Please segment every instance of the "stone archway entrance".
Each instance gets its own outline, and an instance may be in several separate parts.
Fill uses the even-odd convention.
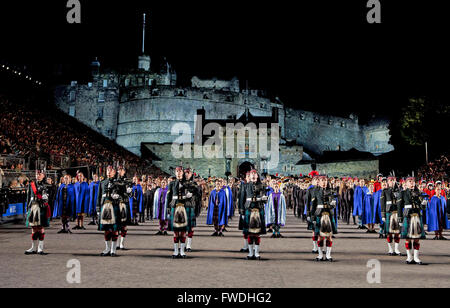
[[[248,161],[245,161],[240,164],[239,163],[238,169],[238,173],[237,171],[238,177],[240,177],[241,179],[245,179],[245,176],[248,171],[255,168],[254,164]]]

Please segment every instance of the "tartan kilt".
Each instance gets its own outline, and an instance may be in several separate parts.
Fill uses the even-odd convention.
[[[319,217],[316,217],[316,221],[315,226],[312,222],[311,224],[313,227],[315,236],[320,236],[320,232],[321,224],[320,225],[321,216],[317,216]],[[332,227],[333,235],[338,233],[334,216],[330,216],[331,223]],[[309,226],[308,227],[309,229]]]
[[[194,208],[189,207],[185,207],[187,218],[187,226],[182,228],[175,228],[173,225],[173,219],[175,212],[175,208],[171,208],[170,217],[169,215],[168,222],[168,230],[174,232],[191,232],[196,225],[196,219],[195,212]]]
[[[118,202],[113,201],[115,202],[111,203],[113,204],[113,209],[115,217],[116,223],[114,224],[101,224],[101,220],[103,208],[103,205],[101,208],[99,220],[98,229],[100,231],[118,231],[122,226],[123,225],[119,222],[120,218],[120,208]]]
[[[47,217],[50,209],[48,205],[41,205],[39,209],[39,215],[40,225],[34,227],[41,227],[46,228],[50,226],[50,217]],[[27,213],[26,222],[26,227],[29,227],[30,221],[29,221],[31,214],[31,206]]]
[[[245,210],[245,212],[243,224],[243,233],[246,235],[250,234],[249,232],[249,228],[251,212],[252,208],[249,208]],[[259,235],[263,235],[267,233],[266,229],[265,220],[265,214],[264,209],[260,209],[261,229]]]
[[[402,227],[401,234],[401,238],[404,239],[418,239],[416,238],[409,238],[409,236],[408,235],[411,224],[411,219],[410,217],[406,217],[404,220]],[[419,215],[421,229],[422,231],[419,239],[426,239],[425,229],[424,226],[422,216]]]

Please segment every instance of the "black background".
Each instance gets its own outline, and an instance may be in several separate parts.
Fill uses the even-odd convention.
[[[244,86],[247,79],[251,88],[267,89],[271,95],[280,97],[286,105],[329,113],[347,115],[351,112],[359,112],[362,118],[373,113],[390,114],[390,109],[413,96],[446,97],[449,71],[447,37],[446,10],[436,1],[382,1],[382,24],[367,24],[366,17],[368,10],[366,0],[326,1],[281,1],[264,3],[260,1],[172,1],[161,4],[155,1],[133,1],[81,0],[81,24],[68,24],[66,20],[66,0],[53,1],[2,1],[1,18],[2,44],[1,59],[13,64],[24,65],[47,84],[72,80],[82,81],[88,78],[89,64],[97,55],[103,68],[135,68],[141,48],[141,36],[142,12],[149,14],[146,49],[152,57],[152,68],[157,70],[165,56],[176,70],[181,84],[189,85],[191,76],[227,78],[238,76]],[[55,73],[62,70],[64,75],[55,81]]]

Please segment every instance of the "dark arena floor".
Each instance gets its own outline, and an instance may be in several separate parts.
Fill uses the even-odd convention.
[[[54,221],[46,231],[45,251],[48,255],[25,255],[24,251],[30,247],[30,230],[20,225],[0,225],[0,263],[2,267],[0,274],[1,287],[58,287],[83,287],[88,288],[103,287],[236,288],[337,287],[422,287],[426,288],[450,287],[450,241],[431,241],[432,235],[428,235],[429,240],[422,241],[421,258],[425,265],[408,265],[404,262],[406,257],[388,257],[386,240],[357,229],[354,225],[340,225],[340,232],[334,240],[333,263],[314,261],[316,255],[311,253],[312,246],[310,232],[306,230],[306,225],[292,215],[288,215],[286,227],[281,230],[285,238],[272,240],[269,235],[263,236],[261,248],[262,261],[246,261],[246,253],[238,252],[244,243],[241,233],[237,228],[237,220],[232,220],[224,238],[211,237],[213,229],[205,224],[206,216],[199,217],[193,244],[193,252],[188,253],[188,259],[172,259],[173,243],[171,236],[155,236],[158,229],[156,220],[130,228],[125,246],[130,250],[118,251],[118,258],[100,257],[100,253],[104,248],[103,235],[93,226],[87,226],[87,231],[75,231],[70,235],[57,234],[61,223]],[[380,277],[381,283],[368,283],[368,261],[374,259],[381,265]],[[74,259],[79,261],[81,284],[70,284],[66,278],[71,269],[67,262]],[[403,239],[400,251],[405,252]],[[446,231],[445,236],[450,238],[450,233]]]

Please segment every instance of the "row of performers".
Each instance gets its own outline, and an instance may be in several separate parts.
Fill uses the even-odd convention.
[[[259,259],[260,234],[266,234],[266,226],[272,228],[274,237],[281,237],[279,230],[286,222],[286,200],[280,189],[279,183],[275,181],[261,183],[256,170],[252,170],[240,185],[238,206],[240,215],[239,227],[244,233],[245,245],[242,251],[249,251],[248,259]],[[154,200],[154,217],[160,220],[160,234],[168,232],[163,230],[168,226],[169,230],[174,232],[174,257],[186,257],[185,250],[190,251],[192,242],[193,232],[200,209],[202,191],[192,178],[192,170],[176,167],[175,180],[159,189]],[[423,216],[426,196],[416,191],[414,179],[408,179],[406,188],[398,192],[392,189],[392,178],[383,182],[380,199],[376,202],[369,184],[369,193],[365,193],[364,200],[368,200],[370,194],[373,201],[361,203],[370,206],[372,214],[377,212],[375,203],[380,204],[383,229],[387,235],[389,246],[395,236],[396,250],[390,254],[399,254],[398,247],[400,230],[395,229],[396,225],[400,226],[404,216],[403,229],[407,244],[408,263],[421,263],[418,258],[419,240],[415,238],[418,229],[423,236]],[[138,210],[133,197],[133,186],[124,178],[125,170],[120,168],[118,178],[115,169],[108,168],[107,178],[98,185],[97,200],[100,216],[99,230],[105,231],[106,248],[101,254],[116,256],[117,240],[121,234],[121,242],[119,248],[124,248],[123,244],[127,231],[126,227]],[[327,176],[314,177],[305,197],[305,211],[308,222],[308,229],[313,231],[313,252],[319,253],[317,260],[331,260],[332,235],[337,233],[337,223],[339,200],[336,190],[330,188]],[[223,235],[224,228],[234,213],[230,188],[225,186],[223,182],[217,179],[215,189],[210,192],[207,219],[207,225],[214,225],[215,231],[213,235]],[[30,206],[28,223],[33,229],[33,246],[27,253],[43,253],[43,228],[46,224],[40,224],[44,219],[37,222],[33,220],[37,217],[36,206]],[[441,202],[440,218],[447,210],[445,198],[438,198]],[[407,202],[398,196],[414,195],[414,207],[410,197]],[[67,221],[63,207],[60,213],[53,214]],[[441,222],[441,228],[448,228],[448,221],[446,216]],[[63,200],[67,200],[67,190],[62,187]],[[387,196],[390,189],[394,195],[391,201]],[[414,261],[411,256],[411,247],[415,247]],[[30,184],[40,187],[39,174],[38,181]],[[325,259],[322,246],[327,245]],[[29,188],[29,195],[33,196],[33,190]],[[364,221],[365,217],[371,217],[375,215],[362,215]],[[432,197],[428,204],[435,204]],[[55,206],[56,213],[62,206]],[[414,184],[412,188],[408,186],[410,182]],[[41,240],[36,246],[36,239]],[[400,211],[402,201],[404,206]],[[414,215],[418,211],[418,218]],[[421,200],[419,205],[416,200]],[[41,193],[41,197],[46,195]]]

